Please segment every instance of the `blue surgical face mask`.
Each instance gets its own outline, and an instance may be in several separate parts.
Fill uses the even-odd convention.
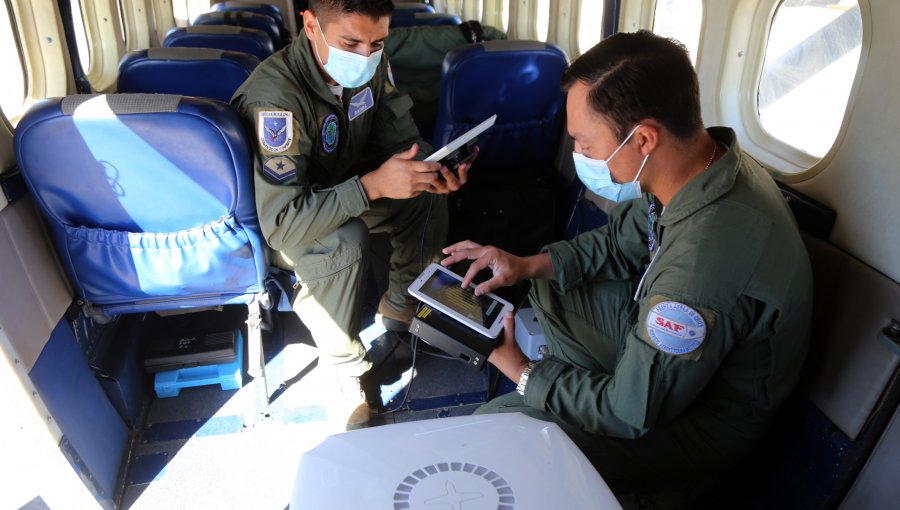
[[[322,64],[325,71],[341,86],[347,88],[359,87],[372,79],[380,62],[383,50],[379,50],[366,57],[361,55],[336,48],[334,46],[328,45],[329,51],[329,58],[327,64]],[[324,41],[328,44],[317,17],[316,20]],[[313,40],[316,54],[321,64],[322,60],[319,54],[316,42]]]
[[[573,151],[573,158],[577,175],[587,189],[598,195],[614,202],[622,202],[639,198],[641,194],[641,188],[638,180],[649,157],[649,153],[644,159],[633,181],[628,183],[620,184],[613,181],[608,163],[628,141],[640,125],[637,125],[624,140],[606,160],[595,160]]]

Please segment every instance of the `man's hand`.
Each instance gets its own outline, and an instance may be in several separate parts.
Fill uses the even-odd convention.
[[[518,383],[525,368],[530,360],[523,353],[515,339],[515,329],[514,316],[512,312],[508,312],[503,319],[503,336],[502,341],[491,353],[488,358],[488,361],[498,368],[504,375],[514,382]]]
[[[444,194],[458,190],[467,181],[467,172],[470,164],[460,165],[458,177],[445,167],[436,162],[417,161],[414,159],[419,150],[418,144],[414,144],[410,149],[401,153],[394,155],[377,169],[359,178],[370,202],[382,198],[404,199],[413,198],[424,192]]]
[[[415,161],[414,159],[420,148],[415,144],[409,149],[401,153],[394,155],[377,169],[359,178],[370,202],[380,198],[406,199],[414,197],[432,188],[432,184],[436,181],[440,167],[439,163]]]
[[[500,287],[514,285],[523,279],[535,277],[552,278],[552,268],[548,254],[541,254],[530,257],[519,257],[492,246],[482,246],[471,241],[463,241],[445,248],[441,251],[448,256],[440,262],[445,268],[462,260],[473,260],[463,280],[462,287],[467,289],[478,272],[489,267],[493,275],[490,279],[475,287],[475,295],[483,295]]]

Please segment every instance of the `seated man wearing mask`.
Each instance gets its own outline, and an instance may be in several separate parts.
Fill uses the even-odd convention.
[[[299,285],[292,306],[311,333],[319,351],[319,363],[336,378],[335,390],[326,410],[330,421],[345,423],[348,429],[365,425],[370,413],[359,383],[372,367],[358,336],[361,325],[360,311],[369,254],[369,232],[389,233],[393,251],[390,262],[390,288],[377,308],[386,328],[406,331],[415,308],[405,289],[445,243],[447,224],[446,193],[458,189],[466,180],[466,166],[460,167],[458,177],[440,164],[420,161],[431,149],[422,141],[410,115],[411,99],[396,89],[386,56],[382,55],[393,6],[391,0],[312,0],[303,17],[304,36],[262,62],[231,99],[255,140],[255,190],[258,214],[263,234],[275,253],[276,265],[295,272]]]
[[[482,268],[491,268],[494,277],[476,288],[478,294],[527,278],[534,278],[530,299],[546,336],[549,353],[542,361],[528,361],[515,342],[513,316],[506,317],[503,341],[488,359],[518,386],[516,391],[485,404],[478,412],[520,412],[559,424],[582,449],[626,507],[691,507],[721,474],[745,457],[764,434],[778,407],[796,383],[807,348],[811,311],[811,268],[794,219],[771,176],[740,149],[732,129],[702,127],[698,81],[684,46],[646,31],[613,35],[574,61],[562,79],[567,96],[567,129],[574,141],[574,162],[580,180],[595,193],[617,202],[607,226],[546,247],[540,255],[522,258],[466,241],[445,248],[444,266],[465,259],[474,259],[464,285]]]

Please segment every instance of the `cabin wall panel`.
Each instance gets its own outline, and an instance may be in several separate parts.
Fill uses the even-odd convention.
[[[67,287],[60,267],[44,233],[31,199],[26,197],[16,201],[0,211],[0,283],[0,323],[25,370],[30,370],[42,351],[52,332],[72,300],[72,295]]]
[[[831,241],[896,281],[900,281],[900,177],[900,146],[897,142],[897,134],[900,130],[900,96],[896,92],[900,86],[900,76],[893,65],[883,65],[900,61],[900,33],[896,29],[900,24],[900,3],[893,0],[870,0],[871,43],[856,97],[848,116],[845,133],[817,173],[811,178],[791,185],[829,206],[838,213]]]

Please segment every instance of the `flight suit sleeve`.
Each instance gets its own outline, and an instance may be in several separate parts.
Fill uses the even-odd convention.
[[[311,244],[317,239],[329,234],[352,218],[360,215],[369,208],[369,203],[358,177],[353,177],[332,187],[322,189],[310,181],[310,155],[312,151],[312,131],[304,112],[293,112],[277,105],[257,103],[247,105],[236,104],[252,137],[254,149],[254,180],[257,211],[261,228],[267,242],[273,249],[288,252],[296,246]],[[292,139],[276,146],[265,143],[263,139],[266,135],[265,119],[269,112],[290,112]]]
[[[599,277],[611,280],[624,280],[640,274],[643,265],[648,262],[649,253],[647,246],[647,216],[649,205],[649,199],[645,197],[617,206],[610,215],[610,220],[607,225],[582,234],[569,241],[562,241],[546,246],[543,251],[549,253],[554,273],[555,284],[560,291],[565,292],[584,283]]]
[[[536,364],[530,376],[524,398],[527,405],[550,412],[587,433],[624,438],[636,438],[680,415],[705,388],[733,347],[736,339],[743,337],[752,322],[753,301],[745,298],[729,315],[692,304],[681,298],[655,295],[642,301],[638,321],[627,336],[622,354],[612,374],[591,371],[574,366],[557,357],[551,357]],[[681,320],[679,325],[691,328],[696,336],[702,333],[701,343],[677,342],[678,335],[666,335],[665,322],[670,320],[669,329],[677,318]],[[680,315],[671,310],[686,312]]]

